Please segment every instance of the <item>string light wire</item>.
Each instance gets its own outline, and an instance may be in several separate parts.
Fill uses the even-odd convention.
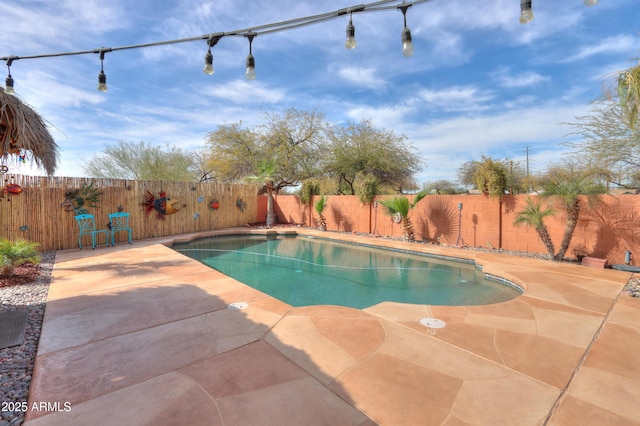
[[[383,0],[365,4],[356,5],[321,14],[308,16],[241,29],[224,32],[210,33],[198,36],[115,47],[75,51],[19,56],[15,55],[0,57],[0,60],[4,60],[8,66],[15,60],[33,59],[72,56],[100,53],[107,52],[114,52],[123,50],[138,49],[184,43],[202,40],[209,42],[209,48],[213,46],[210,42],[214,36],[216,41],[227,36],[239,36],[246,37],[250,34],[254,37],[261,35],[290,30],[334,19],[348,14],[368,12],[376,12],[401,9],[404,14],[409,7],[429,2],[434,0],[416,0],[409,2],[404,1],[399,5],[396,0]],[[598,0],[585,0],[585,4],[595,4]],[[405,28],[406,26],[406,15],[405,17]]]
[[[41,54],[20,56],[14,55],[0,58],[0,60],[8,61],[70,56],[93,54],[103,51],[114,52],[124,50],[145,48],[184,43],[202,40],[208,41],[213,34],[220,38],[230,36],[240,36],[245,37],[249,34],[261,35],[290,30],[309,25],[315,24],[342,16],[349,13],[384,11],[396,9],[396,6],[383,6],[390,3],[397,3],[397,0],[385,0],[349,7],[326,13],[266,24],[258,26],[216,33],[209,33],[198,36],[130,45],[96,49]],[[406,5],[414,5],[428,2],[434,0],[416,0]]]

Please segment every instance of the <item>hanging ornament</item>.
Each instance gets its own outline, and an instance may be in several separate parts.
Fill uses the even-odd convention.
[[[16,195],[22,193],[23,191],[22,187],[17,184],[14,183],[5,185],[2,193]]]
[[[79,189],[75,189],[68,191],[65,195],[65,199],[61,205],[65,211],[72,212],[77,215],[80,214],[84,214],[88,213],[86,207],[97,207],[103,192],[93,187],[93,182],[88,185],[84,185]]]
[[[149,191],[147,191],[142,204],[144,211],[147,216],[155,209],[157,218],[161,220],[165,219],[166,215],[170,215],[175,213],[180,210],[180,203],[177,201],[173,201],[166,196],[166,192],[163,191],[159,192],[159,198],[156,198],[154,194]]]

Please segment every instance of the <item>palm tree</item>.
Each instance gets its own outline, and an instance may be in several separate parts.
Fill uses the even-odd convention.
[[[569,246],[575,230],[577,226],[581,209],[588,207],[598,202],[598,196],[607,192],[603,185],[596,184],[592,178],[592,172],[576,171],[570,168],[561,173],[556,173],[555,178],[548,181],[542,185],[543,189],[542,196],[556,203],[567,212],[567,216],[565,229],[559,250],[554,256],[554,260],[558,261],[562,261]]]
[[[319,230],[323,231],[327,231],[327,223],[326,219],[323,215],[324,208],[325,208],[328,201],[328,198],[323,195],[314,205],[315,209],[319,216],[317,220],[317,225]]]
[[[14,242],[5,239],[0,241],[0,274],[3,276],[10,276],[16,267],[25,263],[36,263],[41,259],[37,250],[38,244],[21,239]]]
[[[274,201],[273,194],[275,191],[274,177],[275,169],[275,165],[273,161],[262,161],[258,166],[258,175],[245,178],[252,181],[259,181],[263,183],[263,186],[259,193],[266,193],[267,197],[267,205],[266,224],[267,228],[271,228],[276,221],[277,217],[274,211]]]
[[[403,196],[397,196],[390,200],[381,200],[380,203],[384,208],[386,214],[394,218],[398,218],[401,224],[403,235],[403,241],[414,242],[415,240],[415,236],[412,223],[409,217],[409,211],[429,193],[425,189],[416,194],[413,203],[410,203],[407,197]]]
[[[635,128],[637,121],[640,116],[640,64],[630,69],[621,72],[618,77],[618,88],[619,98],[629,124],[631,128]]]
[[[555,249],[547,227],[544,223],[544,217],[555,215],[555,211],[549,207],[542,210],[539,199],[535,202],[530,198],[526,198],[527,206],[517,213],[514,223],[516,225],[528,225],[533,226],[546,248],[551,258],[553,259],[555,255]]]

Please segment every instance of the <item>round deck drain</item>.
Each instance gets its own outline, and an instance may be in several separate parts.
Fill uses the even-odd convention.
[[[244,302],[234,302],[228,305],[227,304],[227,309],[237,310],[241,310],[246,308],[248,307],[248,303]]]
[[[419,321],[421,325],[431,328],[443,328],[447,325],[446,324],[445,322],[439,319],[433,318],[423,318]]]

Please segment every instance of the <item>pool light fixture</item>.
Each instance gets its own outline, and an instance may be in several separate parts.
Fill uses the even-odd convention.
[[[245,75],[248,80],[256,80],[255,63],[255,59],[252,53],[252,42],[256,35],[255,33],[251,32],[245,35],[249,41],[249,53],[246,59],[246,70]]]
[[[410,29],[407,27],[406,14],[407,9],[412,6],[404,2],[400,5],[396,7],[403,12],[404,26],[401,34],[402,46],[402,54],[406,57],[411,57],[414,53],[414,47],[412,43],[412,38]]]

